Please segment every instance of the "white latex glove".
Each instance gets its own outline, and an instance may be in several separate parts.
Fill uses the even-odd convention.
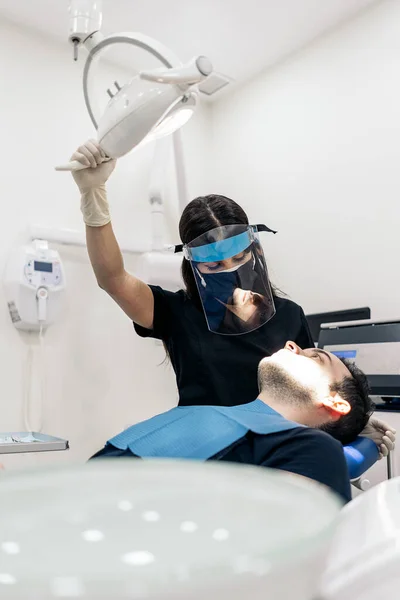
[[[90,140],[78,148],[76,152],[72,155],[71,160],[75,160],[85,165],[89,166],[89,168],[71,172],[80,190],[81,194],[81,209],[86,225],[93,227],[100,227],[108,224],[111,220],[110,213],[105,184],[115,167],[117,161],[108,159],[96,140]]]
[[[390,426],[385,422],[371,416],[367,425],[361,433],[360,435],[371,439],[375,442],[379,449],[379,459],[385,457],[394,449],[395,445],[396,430]]]
[[[97,141],[92,139],[80,146],[72,156],[70,160],[76,160],[89,168],[71,172],[73,177],[79,188],[82,194],[92,190],[104,186],[114,169],[116,164],[116,160],[107,158],[104,152],[100,147]]]

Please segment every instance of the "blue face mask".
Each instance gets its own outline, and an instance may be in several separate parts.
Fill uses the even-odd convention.
[[[250,260],[233,271],[226,272],[206,273],[201,273],[196,265],[195,272],[196,278],[204,309],[205,309],[210,326],[214,329],[218,329],[224,319],[226,312],[226,304],[230,304],[234,291],[237,287],[247,290],[253,290],[255,281],[257,280],[257,274],[254,270],[254,261]]]
[[[200,294],[202,298],[203,305],[207,313],[208,320],[212,329],[218,329],[224,318],[226,311],[224,304],[227,304],[232,297],[236,284],[237,278],[235,272],[222,273],[216,274],[200,274],[201,278],[199,284]]]

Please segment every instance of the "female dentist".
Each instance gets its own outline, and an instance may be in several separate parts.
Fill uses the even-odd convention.
[[[182,246],[175,248],[184,252],[182,272],[185,289],[174,293],[147,284],[127,272],[113,231],[105,185],[115,167],[115,160],[104,162],[105,155],[96,142],[91,140],[78,148],[71,158],[90,168],[72,172],[81,194],[81,208],[86,226],[87,247],[91,263],[99,286],[109,294],[133,322],[137,333],[142,337],[152,337],[163,341],[175,372],[179,395],[179,406],[202,404],[229,406],[249,403],[258,397],[257,368],[261,359],[284,347],[287,340],[293,340],[302,348],[312,347],[313,343],[303,310],[291,300],[279,296],[270,284],[258,231],[272,231],[263,225],[250,225],[243,209],[231,199],[217,194],[196,198],[184,209],[179,225]],[[394,447],[394,430],[384,423],[373,419],[364,433],[375,440],[383,456]]]

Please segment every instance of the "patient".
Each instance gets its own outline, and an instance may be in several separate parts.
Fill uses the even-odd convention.
[[[258,371],[260,395],[254,402],[236,407],[214,407],[206,406],[178,407],[130,428],[109,441],[105,447],[93,457],[138,457],[191,458],[242,463],[279,469],[307,477],[326,485],[347,501],[351,498],[349,478],[342,445],[352,442],[365,427],[372,411],[366,377],[356,366],[320,349],[300,349],[294,342],[287,342],[285,348],[261,361]]]

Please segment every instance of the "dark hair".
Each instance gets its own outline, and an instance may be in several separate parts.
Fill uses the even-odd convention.
[[[231,199],[225,196],[216,194],[211,194],[204,196],[200,196],[191,201],[185,208],[181,216],[179,224],[179,232],[182,243],[187,244],[209,231],[218,227],[226,225],[248,225],[249,221],[247,215],[240,205]],[[190,263],[184,257],[181,268],[182,278],[188,295],[191,300],[196,303],[200,302],[196,284]],[[274,295],[277,290],[271,284]]]
[[[231,199],[225,196],[214,194],[204,196],[200,196],[191,201],[185,208],[181,216],[179,224],[179,232],[182,243],[186,244],[191,242],[198,237],[211,230],[224,225],[249,224],[248,218],[244,210],[235,202]],[[196,283],[189,260],[183,259],[181,271],[187,294],[193,302],[199,302],[199,298]]]
[[[337,393],[350,404],[351,408],[350,412],[336,421],[324,425],[319,428],[328,433],[344,445],[352,443],[365,427],[374,409],[373,403],[369,395],[369,387],[367,379],[365,375],[355,364],[344,359],[341,359],[351,373],[351,375],[330,386],[332,391]]]

